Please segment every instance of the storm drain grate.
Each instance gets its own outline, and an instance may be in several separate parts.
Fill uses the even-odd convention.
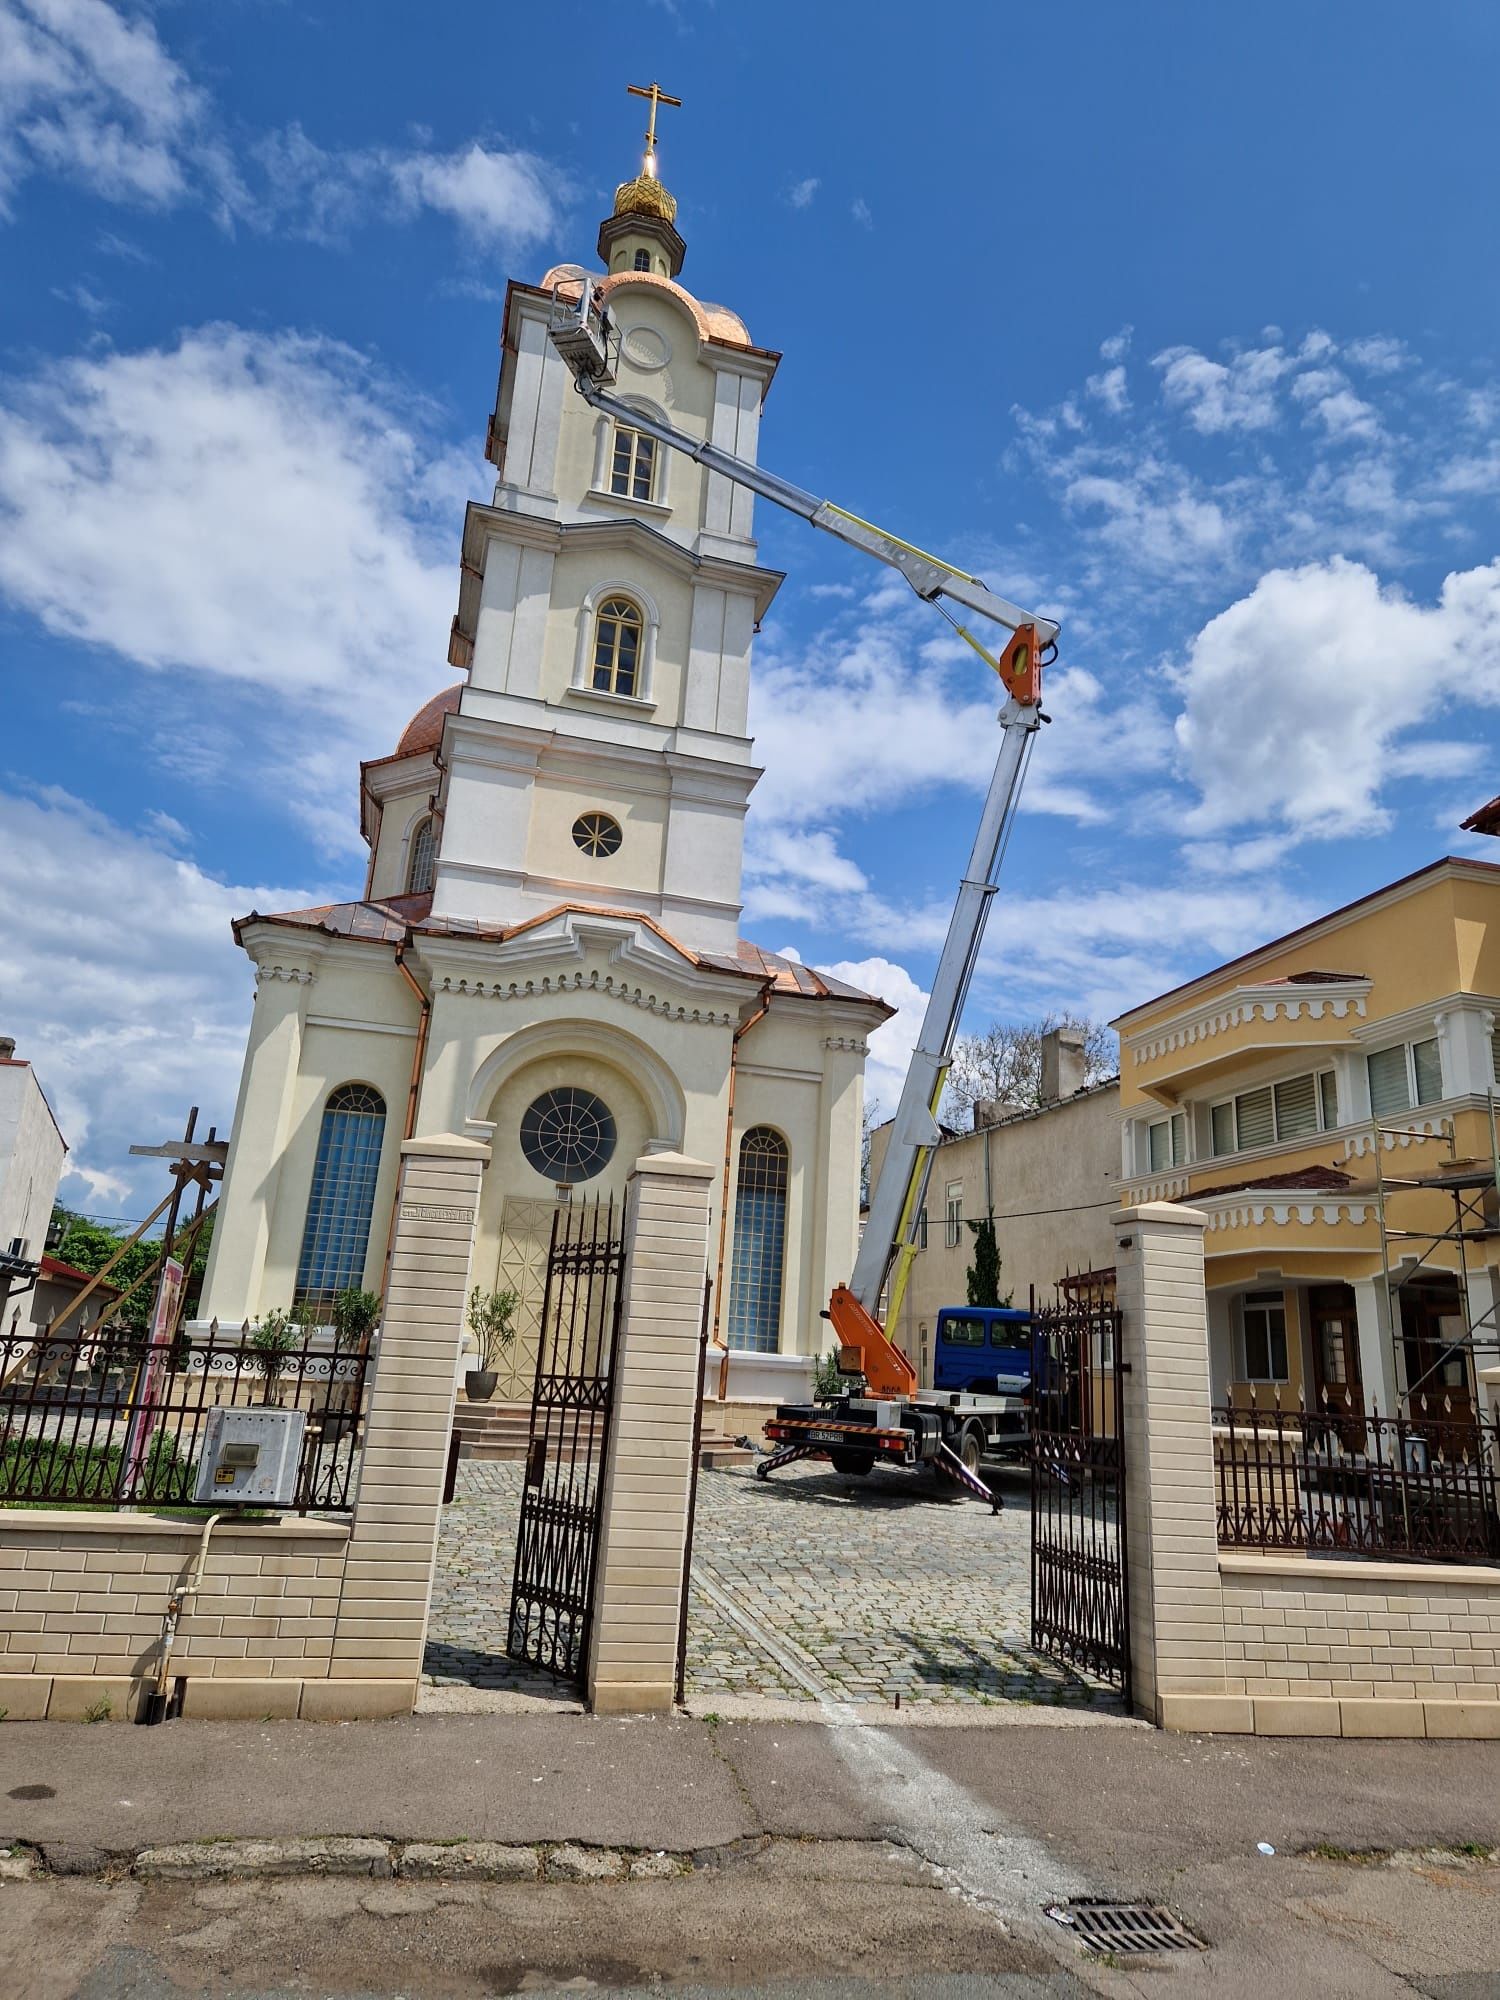
[[[1047,1907],[1047,1916],[1071,1930],[1082,1944],[1093,1951],[1131,1954],[1207,1949],[1205,1943],[1185,1927],[1170,1911],[1159,1905],[1120,1902],[1099,1898],[1081,1898]]]

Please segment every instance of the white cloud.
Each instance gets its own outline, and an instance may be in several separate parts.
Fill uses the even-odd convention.
[[[1229,514],[1216,496],[1205,492],[1185,469],[1150,452],[1118,470],[1080,471],[1065,480],[1062,496],[1072,511],[1089,517],[1092,533],[1114,558],[1133,570],[1159,577],[1176,577],[1220,569],[1233,552],[1235,533]]]
[[[880,955],[858,960],[846,960],[816,967],[821,972],[879,997],[898,1011],[870,1035],[866,1074],[866,1103],[873,1116],[888,1117],[895,1113],[908,1065],[920,1030],[929,996],[902,965]]]
[[[231,765],[242,779],[254,763],[258,729],[268,769],[291,765],[279,788],[293,807],[341,844],[354,838],[349,790],[352,755],[382,752],[418,701],[447,679],[443,644],[454,601],[452,561],[467,465],[446,458],[412,427],[412,407],[362,357],[333,342],[214,326],[186,334],[174,348],[99,355],[47,367],[0,402],[0,594],[56,632],[193,687],[197,729],[166,734],[174,754],[200,758],[199,778]],[[110,683],[107,667],[100,684],[123,701],[129,684]],[[238,712],[235,700],[270,698]]]
[[[104,0],[0,0],[0,217],[9,214],[15,189],[32,173],[45,172],[80,183],[113,203],[159,208],[206,201],[220,218],[330,240],[375,217],[411,217],[425,210],[449,216],[479,243],[517,249],[551,235],[569,191],[566,178],[528,154],[473,142],[444,154],[421,148],[322,149],[297,126],[232,142],[212,100],[163,46],[150,19],[127,16]],[[108,239],[115,254],[140,255],[118,239]]]
[[[1451,745],[1397,742],[1437,718],[1448,701],[1500,706],[1500,562],[1447,577],[1436,606],[1417,605],[1359,563],[1337,558],[1264,575],[1252,591],[1206,624],[1190,644],[1180,679],[1185,701],[1176,729],[1188,773],[1202,795],[1188,822],[1200,833],[1258,821],[1282,825],[1307,838],[1376,831],[1389,822],[1381,791],[1393,776],[1424,771],[1445,776],[1455,770]]]
[[[1101,358],[1110,363],[1116,363],[1122,361],[1129,349],[1134,331],[1133,326],[1127,323],[1115,334],[1101,342],[1099,350]]]
[[[1211,360],[1190,346],[1169,347],[1153,357],[1153,365],[1162,371],[1162,392],[1167,404],[1181,408],[1197,431],[1207,434],[1230,431],[1253,431],[1270,427],[1277,419],[1276,387],[1291,365],[1282,349],[1276,345],[1236,353],[1227,365]]]
[[[1373,374],[1384,375],[1394,373],[1411,364],[1411,357],[1402,341],[1392,336],[1376,335],[1348,342],[1342,351],[1351,363]]]
[[[1101,402],[1111,413],[1120,414],[1129,408],[1130,402],[1124,365],[1117,364],[1100,373],[1087,377],[1086,392]]]
[[[129,1159],[128,1145],[175,1136],[190,1104],[200,1105],[200,1128],[230,1129],[253,992],[251,969],[230,938],[229,920],[254,908],[286,908],[316,900],[316,893],[289,887],[225,885],[168,847],[156,831],[123,826],[55,789],[31,798],[0,791],[0,933],[7,941],[0,973],[0,1018],[35,1067],[70,1147],[64,1193],[87,1207],[143,1215],[166,1188],[160,1163]]]
[[[873,220],[871,211],[863,196],[856,198],[851,205],[850,213],[855,221],[868,230],[873,227]]]
[[[805,209],[811,205],[821,183],[819,177],[811,176],[795,182],[788,190],[786,198],[792,207],[799,210]]]

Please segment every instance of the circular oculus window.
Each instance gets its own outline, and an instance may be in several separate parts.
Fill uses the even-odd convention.
[[[582,815],[572,824],[571,835],[574,843],[585,855],[595,858],[607,858],[613,856],[621,847],[623,836],[619,823],[609,815],[601,812],[590,812]]]
[[[555,1183],[571,1185],[594,1178],[607,1166],[615,1150],[617,1135],[613,1116],[601,1099],[589,1090],[575,1087],[562,1087],[548,1091],[534,1101],[522,1117],[519,1136],[524,1157],[536,1171]]]

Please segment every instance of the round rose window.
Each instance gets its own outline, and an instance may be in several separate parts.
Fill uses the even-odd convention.
[[[574,1087],[562,1087],[546,1092],[532,1103],[521,1120],[520,1143],[528,1163],[540,1174],[556,1183],[571,1185],[594,1178],[607,1166],[615,1149],[617,1135],[613,1116],[602,1100],[590,1091]]]

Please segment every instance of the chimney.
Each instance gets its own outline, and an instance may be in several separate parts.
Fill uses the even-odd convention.
[[[1051,1104],[1072,1096],[1084,1087],[1086,1073],[1085,1040],[1081,1031],[1064,1026],[1050,1031],[1041,1038],[1041,1099],[1044,1104]]]
[[[15,1056],[16,1043],[14,1037],[0,1036],[0,1061],[11,1060]]]
[[[996,1126],[1013,1113],[1016,1107],[1007,1101],[987,1098],[976,1098],[972,1105],[972,1130],[979,1131]]]

